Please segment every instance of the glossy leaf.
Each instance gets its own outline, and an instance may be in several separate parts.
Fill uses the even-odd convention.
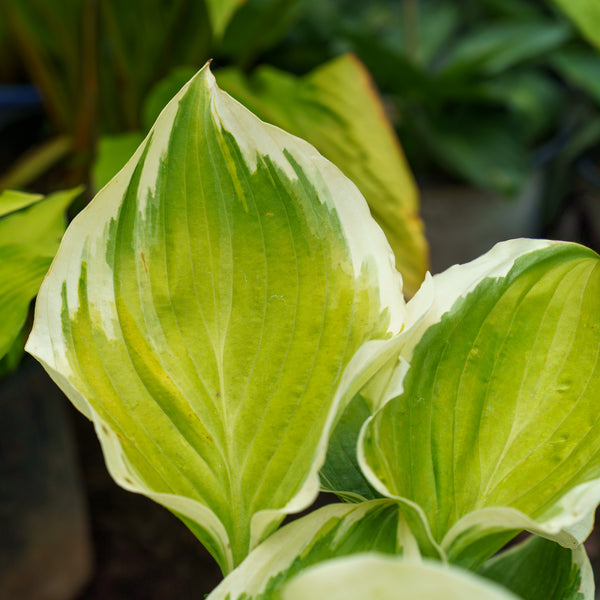
[[[44,199],[42,195],[8,191],[0,193],[0,313],[2,317],[0,324],[0,359],[10,351],[16,356],[20,351],[15,345],[27,318],[30,302],[36,295],[43,278],[49,268],[66,226],[65,210],[78,194],[80,190],[53,193]]]
[[[452,560],[471,565],[492,554],[503,541],[501,532],[528,529],[572,547],[583,541],[591,529],[594,510],[600,498],[600,421],[596,404],[600,386],[600,327],[600,261],[595,252],[574,244],[516,240],[497,245],[492,251],[468,265],[456,266],[433,278],[409,304],[405,344],[400,353],[410,365],[393,396],[364,427],[358,460],[372,485],[384,496],[402,498],[422,508],[434,539],[444,547]],[[488,547],[483,539],[492,534]]]
[[[241,565],[226,578],[209,596],[209,600],[274,600],[281,598],[281,590],[289,580],[304,569],[334,557],[348,556],[356,553],[374,551],[384,554],[409,556],[414,559],[419,557],[418,549],[396,503],[389,500],[381,500],[357,505],[337,504],[326,506],[285,526],[270,537],[252,552]]]
[[[206,65],[172,100],[132,159],[74,221],[40,293],[33,332],[27,347],[45,366],[76,406],[95,423],[111,473],[123,487],[148,495],[181,516],[215,556],[224,571],[229,571],[289,513],[305,508],[318,493],[318,470],[324,457],[327,433],[338,403],[345,402],[341,373],[361,343],[401,329],[404,317],[400,275],[394,270],[391,250],[356,187],[310,145],[260,121],[219,89]]]
[[[383,229],[395,252],[397,268],[403,275],[406,293],[413,295],[423,279],[428,263],[427,247],[418,210],[417,192],[412,175],[368,72],[357,58],[349,54],[328,62],[301,79],[268,66],[258,69],[251,79],[236,70],[225,70],[217,74],[220,85],[265,120],[309,141],[327,158],[339,167],[359,188],[368,202],[375,219]]]
[[[367,480],[358,463],[357,444],[362,427],[369,417],[394,394],[397,381],[403,377],[403,369],[399,367],[398,355],[404,343],[403,336],[396,336],[390,340],[368,342],[361,347],[349,365],[348,372],[355,373],[354,386],[359,391],[346,405],[337,420],[329,441],[326,460],[320,472],[322,489],[334,493],[344,501],[357,502],[382,497]],[[406,317],[410,323],[410,312]],[[407,366],[404,362],[400,365]]]
[[[433,562],[425,562],[421,563],[376,555],[365,554],[346,558],[337,559],[323,563],[303,572],[289,583],[283,594],[283,600],[363,600],[370,598],[381,600],[396,600],[400,597],[415,600],[494,600],[518,600],[518,597],[494,583],[455,567],[449,567]]]
[[[357,456],[357,442],[360,431],[366,420],[373,415],[366,399],[359,393],[351,401],[336,424],[329,442],[326,461],[320,472],[322,490],[335,493],[341,498],[350,502],[361,502],[381,497],[369,483],[360,469]]]
[[[592,569],[583,546],[581,545],[574,549],[563,548],[554,542],[534,536],[524,542],[506,551],[491,559],[478,570],[478,574],[499,583],[525,600],[594,600],[594,581]]]

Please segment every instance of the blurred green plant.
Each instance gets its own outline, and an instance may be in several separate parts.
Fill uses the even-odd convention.
[[[12,38],[11,32],[5,19],[0,19],[0,85],[6,82],[14,81],[18,78],[19,68],[18,54],[14,49],[14,41]]]
[[[554,227],[574,194],[580,193],[583,187],[590,189],[596,197],[600,194],[600,170],[598,166],[600,139],[600,30],[600,4],[583,0],[553,0],[554,4],[568,16],[591,46],[583,40],[577,38],[551,57],[551,67],[565,84],[565,93],[568,97],[569,109],[564,111],[559,130],[554,140],[548,145],[549,161],[548,175],[544,192],[546,227]],[[593,224],[590,235],[593,241]]]
[[[600,50],[600,5],[594,0],[552,0],[552,2],[570,18],[586,38]]]
[[[34,84],[40,89],[47,114],[57,135],[70,137],[73,154],[71,179],[81,182],[93,158],[97,134],[138,128],[141,102],[150,86],[174,66],[181,63],[198,64],[205,60],[212,36],[205,4],[189,0],[161,1],[129,2],[82,0],[62,0],[58,2],[0,0],[0,19],[6,23]],[[211,11],[216,23],[221,27],[228,12],[224,8]]]
[[[22,355],[29,304],[34,298],[58,248],[60,240],[66,228],[66,209],[83,190],[78,189],[54,193],[45,198],[39,194],[27,194],[22,192],[8,191],[0,193],[0,313],[3,317],[0,321],[0,376],[5,375],[16,367]]]
[[[297,41],[300,46],[310,39],[321,52],[335,53],[342,49],[353,50],[365,63],[379,86],[395,107],[396,123],[411,165],[422,177],[451,176],[506,196],[516,195],[534,169],[534,151],[555,134],[567,99],[551,68],[553,56],[567,45],[574,35],[569,23],[538,2],[484,0],[459,2],[447,0],[406,0],[400,3],[381,1],[356,7],[350,0],[342,0],[336,4],[311,2],[312,9],[319,15],[303,21],[297,27],[304,37]],[[291,48],[287,58],[294,56]]]
[[[97,155],[91,175],[96,191],[118,171],[139,144],[168,100],[212,53],[222,63],[236,65],[238,98],[253,104],[254,91],[241,83],[243,71],[253,65],[259,56],[279,42],[308,6],[302,0],[241,0],[196,2],[152,0],[141,7],[139,2],[120,3],[112,0],[100,3],[83,0],[71,0],[62,8],[68,16],[59,20],[44,2],[34,0],[18,4],[5,0],[0,0],[0,5],[17,38],[33,78],[42,91],[48,111],[57,130],[66,134],[81,168],[76,169],[75,179],[82,179],[93,153]],[[428,267],[428,253],[418,210],[417,192],[412,176],[368,74],[357,59],[345,59],[324,67],[320,90],[310,98],[310,79],[298,81],[296,87],[287,85],[285,98],[280,98],[278,87],[262,92],[263,112],[255,108],[261,117],[307,139],[351,177],[367,197],[379,223],[388,233],[409,294],[415,292]],[[16,166],[3,180],[22,186],[31,170],[30,161]],[[381,160],[387,162],[386,177],[377,174],[374,165]],[[301,123],[285,117],[292,114],[303,114]],[[324,85],[327,76],[341,88]],[[353,97],[353,103],[340,104],[340,100]],[[295,92],[304,94],[293,105]]]
[[[266,46],[272,45],[286,32],[298,13],[301,1],[255,0],[248,2],[241,0],[148,0],[123,3],[115,0],[61,0],[57,2],[0,0],[0,40],[10,37],[16,45],[33,81],[41,91],[46,110],[56,133],[73,136],[75,151],[93,150],[94,136],[140,129],[143,102],[153,85],[179,66],[198,68],[216,53],[240,64],[247,64]]]

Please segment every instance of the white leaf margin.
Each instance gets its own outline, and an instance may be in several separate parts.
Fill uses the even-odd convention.
[[[212,112],[215,122],[236,139],[246,162],[253,173],[257,170],[260,156],[267,156],[293,180],[298,178],[285,155],[285,150],[292,154],[312,182],[318,185],[319,196],[338,216],[345,238],[353,242],[349,247],[354,267],[354,277],[358,279],[364,266],[376,270],[376,278],[381,284],[379,290],[381,306],[390,308],[390,332],[396,333],[401,330],[406,320],[405,302],[402,293],[402,277],[395,267],[395,256],[383,232],[371,216],[368,205],[358,188],[332,163],[323,157],[311,144],[275,126],[262,121],[229,95],[218,88],[215,79],[209,71],[208,81],[213,94]]]
[[[229,574],[217,588],[208,596],[207,600],[222,600],[235,599],[241,596],[251,598],[264,592],[270,580],[288,569],[309,545],[315,542],[322,527],[334,518],[344,522],[335,535],[341,536],[371,511],[385,505],[393,505],[393,500],[375,500],[356,504],[334,504],[323,507],[287,525],[273,534],[252,551],[250,555],[233,571]],[[402,543],[404,556],[419,562],[419,549],[411,532],[399,511],[398,532],[398,541]]]
[[[380,600],[396,600],[400,598],[408,598],[416,600],[437,600],[441,598],[448,600],[515,600],[519,598],[499,585],[459,568],[427,560],[421,562],[386,556],[380,554],[368,553],[327,561],[305,570],[289,582],[282,592],[283,600],[357,600],[368,598],[376,598]]]
[[[519,510],[507,507],[488,507],[474,511],[462,517],[447,533],[442,542],[442,547],[447,551],[462,537],[487,529],[521,529],[556,542],[566,548],[574,550],[585,541],[593,529],[595,512],[600,500],[600,478],[577,486],[564,495],[552,508],[553,515],[548,517],[541,516],[537,519],[533,519]]]
[[[399,351],[396,375],[384,374],[389,384],[380,391],[380,396],[373,404],[378,408],[362,426],[357,445],[358,463],[368,481],[382,496],[400,501],[415,511],[421,517],[430,542],[440,551],[443,561],[447,560],[447,554],[460,537],[469,536],[483,530],[498,530],[522,529],[556,542],[565,547],[574,549],[588,537],[593,528],[595,511],[600,502],[600,478],[581,484],[568,492],[551,508],[552,514],[547,513],[534,520],[519,510],[506,507],[488,507],[474,511],[462,517],[447,533],[439,545],[435,542],[424,512],[418,505],[411,501],[393,494],[378,478],[369,466],[364,450],[364,439],[368,428],[376,413],[392,399],[402,394],[404,377],[416,346],[428,328],[440,322],[443,315],[449,311],[457,301],[465,297],[485,279],[506,277],[518,259],[528,254],[552,247],[578,245],[568,242],[521,238],[498,243],[490,251],[469,263],[453,266],[440,274],[428,275],[419,290],[406,306],[406,327],[397,337],[378,343],[377,351],[381,353],[389,352],[393,349]]]
[[[81,258],[103,256],[103,244],[109,223],[117,218],[122,201],[141,156],[148,149],[142,169],[137,194],[138,211],[143,214],[146,198],[155,190],[157,169],[167,152],[171,132],[181,100],[198,78],[203,78],[210,94],[211,110],[215,124],[234,136],[249,167],[256,170],[260,154],[267,156],[291,177],[297,179],[283,151],[288,150],[316,186],[321,198],[337,214],[351,254],[356,279],[365,268],[374,270],[377,282],[381,309],[388,309],[390,318],[389,331],[392,335],[403,328],[406,317],[406,306],[402,292],[402,277],[395,267],[395,256],[381,229],[371,217],[367,203],[358,189],[341,171],[317,152],[310,144],[274,126],[263,122],[218,87],[207,63],[165,107],[147,136],[120,172],[100,190],[94,200],[74,219],[63,238],[56,257],[40,289],[36,305],[34,327],[24,349],[36,358],[81,412],[93,421],[101,442],[108,468],[116,482],[127,490],[148,496],[164,506],[193,520],[208,532],[221,534],[221,567],[227,572],[234,566],[224,527],[214,514],[201,502],[171,494],[154,493],[138,475],[125,456],[119,441],[70,380],[77,377],[67,359],[69,353],[60,323],[49,317],[60,313],[62,302],[62,285],[69,280],[73,285],[67,286],[67,300],[72,317],[79,307],[77,283],[81,275]],[[284,507],[256,512],[251,519],[251,548],[259,544],[285,515],[303,510],[316,499],[320,488],[319,471],[326,458],[327,441],[339,408],[356,392],[364,381],[366,371],[372,374],[377,357],[362,354],[348,365],[341,379],[303,487]],[[96,275],[107,284],[101,286],[100,294],[107,294],[103,301],[108,306],[112,301],[112,271],[108,262],[95,260]],[[115,337],[111,327],[118,321],[114,310],[101,313],[103,329],[108,337]]]

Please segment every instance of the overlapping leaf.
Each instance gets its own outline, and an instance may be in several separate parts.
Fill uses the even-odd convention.
[[[40,293],[33,333],[27,345],[79,409],[95,422],[110,471],[121,485],[154,498],[183,518],[227,572],[290,512],[304,507],[316,496],[327,431],[342,390],[338,389],[344,367],[362,342],[400,329],[404,316],[400,279],[393,267],[392,252],[355,186],[307,143],[263,123],[218,88],[207,66],[170,102],[133,158],[74,221]]]
[[[423,509],[434,539],[442,544],[452,560],[473,564],[494,552],[512,530],[527,529],[574,547],[590,533],[594,509],[600,498],[600,422],[597,399],[600,388],[600,260],[591,250],[572,244],[518,240],[498,245],[494,250],[468,265],[455,267],[436,277],[412,300],[409,314],[418,315],[405,334],[406,343],[401,353],[411,365],[392,399],[364,427],[360,460],[372,484],[385,496],[404,498]],[[488,545],[480,540],[491,534]]]
[[[386,234],[395,253],[398,270],[403,274],[406,292],[412,296],[423,280],[428,263],[427,247],[418,210],[417,191],[411,173],[369,74],[358,58],[348,54],[328,62],[301,79],[270,67],[260,67],[250,79],[237,70],[229,69],[217,73],[219,84],[265,120],[307,140],[355,182],[369,203],[373,215]]]
[[[506,551],[491,559],[478,570],[478,574],[497,582],[526,600],[595,600],[593,570],[582,544],[575,549],[563,548],[554,542],[534,536],[524,542]]]
[[[283,600],[363,600],[367,598],[382,600],[396,600],[400,598],[408,598],[416,600],[437,600],[441,598],[448,600],[518,600],[517,596],[493,583],[466,571],[432,562],[417,563],[400,559],[367,554],[332,560],[318,565],[300,574],[284,589]]]
[[[290,579],[306,568],[335,557],[341,557],[363,552],[372,552],[405,557],[414,560],[419,558],[418,548],[396,502],[388,500],[381,500],[354,505],[342,504],[329,505],[307,515],[279,530],[252,552],[241,565],[230,574],[209,596],[209,600],[275,600],[281,598],[281,590]]]

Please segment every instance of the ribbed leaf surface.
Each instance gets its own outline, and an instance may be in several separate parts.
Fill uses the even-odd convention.
[[[210,549],[225,571],[241,561],[253,546],[289,512],[305,507],[318,492],[317,474],[341,373],[357,348],[367,339],[384,336],[402,326],[403,310],[399,276],[393,268],[390,249],[358,190],[308,144],[265,124],[217,88],[207,66],[170,103],[132,159],[72,224],[39,298],[35,327],[27,349],[39,358],[77,406],[95,421],[112,474],[125,487],[145,493],[178,513]]]
[[[447,545],[462,533],[490,529],[545,528],[545,534],[558,535],[562,529],[588,519],[600,497],[597,480],[600,475],[600,414],[597,407],[600,388],[600,262],[596,253],[575,244],[554,244],[522,253],[511,266],[501,252],[514,246],[520,252],[522,241],[505,244],[500,251],[478,260],[475,267],[458,267],[440,276],[438,290],[450,308],[428,322],[426,317],[406,332],[407,340],[404,352],[411,364],[398,395],[382,408],[365,428],[363,440],[363,462],[379,492],[412,500],[424,509],[435,539]],[[505,274],[484,277],[450,300],[446,300],[453,281],[460,290],[466,272],[485,269],[487,262],[507,265]],[[461,518],[483,508],[480,517],[472,515],[463,528]],[[587,531],[579,531],[574,538],[584,539]]]
[[[406,293],[411,297],[421,284],[428,266],[428,249],[418,211],[418,194],[411,172],[369,73],[355,55],[346,54],[321,66],[302,78],[268,67],[259,68],[250,79],[236,69],[227,69],[217,73],[218,81],[224,88],[265,120],[307,140],[355,182],[368,202],[373,215],[384,231],[395,253],[397,268],[403,275]]]

